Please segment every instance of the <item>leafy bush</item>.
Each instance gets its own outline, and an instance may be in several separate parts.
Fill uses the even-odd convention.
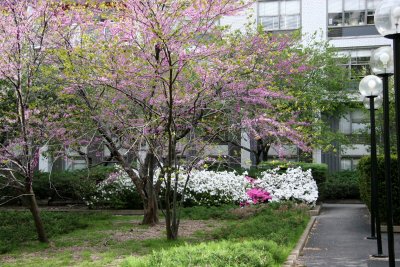
[[[322,194],[325,199],[360,199],[359,186],[359,173],[356,171],[345,170],[347,171],[342,171],[328,176],[327,180],[325,182],[320,189],[321,196]]]
[[[360,195],[361,199],[368,207],[370,210],[371,196],[371,186],[370,182],[371,176],[371,160],[369,156],[367,156],[362,158],[359,162],[358,167],[359,175],[359,183]],[[391,169],[390,169],[392,185],[392,197],[393,215],[393,219],[395,224],[400,224],[400,181],[398,175],[397,162],[397,158],[392,156],[390,162]],[[378,156],[377,165],[378,191],[379,212],[381,217],[382,222],[386,222],[386,186],[384,170],[384,156]]]
[[[33,188],[37,199],[48,200],[50,205],[52,201],[63,201],[82,202],[96,192],[96,184],[107,178],[109,174],[113,171],[115,167],[111,166],[110,167],[98,166],[93,168],[71,171],[57,171],[49,173],[35,172],[34,175]],[[20,194],[10,187],[6,187],[1,189],[0,190],[0,202],[4,202]],[[7,202],[9,204],[18,204],[17,198],[15,201]],[[0,175],[0,183],[4,184],[6,183],[1,181],[1,176]]]
[[[235,205],[223,205],[218,207],[214,206],[200,206],[188,207],[181,209],[180,214],[182,219],[201,220],[220,219],[224,220],[229,219],[237,219],[238,217],[230,211],[234,211],[233,210],[238,207]]]
[[[62,200],[67,200],[82,201],[96,192],[96,184],[105,179],[114,169],[114,167],[107,167],[100,166],[92,168],[72,171],[63,171],[48,173],[39,172],[35,173],[33,187],[37,198],[41,199]]]

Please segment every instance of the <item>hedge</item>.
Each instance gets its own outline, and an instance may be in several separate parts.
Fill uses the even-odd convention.
[[[359,173],[356,171],[345,170],[347,171],[342,171],[334,174],[328,175],[327,179],[320,189],[320,194],[326,199],[336,200],[337,199],[360,199],[359,186]]]
[[[360,195],[361,199],[368,207],[370,210],[371,197],[370,199],[371,193],[370,191],[371,187],[370,181],[371,177],[371,160],[369,156],[365,156],[360,160],[357,168],[359,172],[359,181]],[[390,162],[391,169],[392,191],[392,196],[393,218],[395,224],[400,224],[400,183],[398,175],[397,164],[397,158],[392,155]],[[379,211],[382,222],[386,222],[386,185],[384,171],[384,156],[378,156],[377,167],[378,189],[378,193]]]
[[[114,171],[114,167],[97,166],[92,168],[72,171],[57,171],[49,173],[39,172],[34,172],[33,188],[37,199],[42,200],[48,200],[49,205],[53,201],[76,202],[83,202],[86,198],[95,194],[96,192],[96,184],[108,177],[109,174]],[[12,187],[6,187],[0,190],[0,200],[5,201],[18,194]],[[9,204],[16,204],[19,202],[15,200],[8,203]]]
[[[60,171],[49,173],[38,172],[34,174],[34,178],[33,187],[35,194],[38,199],[63,200],[68,200],[81,201],[96,192],[96,184],[108,177],[109,174],[114,171],[114,167],[97,166],[92,168],[72,171]]]

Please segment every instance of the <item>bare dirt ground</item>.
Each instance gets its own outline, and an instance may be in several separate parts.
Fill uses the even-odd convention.
[[[147,228],[147,229],[135,227],[128,232],[113,232],[113,239],[117,241],[137,240],[141,240],[159,238],[165,237],[165,222],[161,221],[160,223],[152,227]],[[192,236],[196,232],[201,231],[210,232],[215,228],[221,225],[221,223],[215,220],[181,220],[179,228],[179,237],[188,237]],[[140,225],[139,221],[132,221],[133,225]]]

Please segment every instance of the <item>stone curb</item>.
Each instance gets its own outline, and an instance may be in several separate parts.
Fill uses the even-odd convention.
[[[305,229],[302,235],[297,243],[295,247],[291,252],[286,261],[283,265],[283,267],[295,267],[299,256],[307,241],[310,232],[316,220],[316,217],[319,213],[321,209],[321,206],[316,206],[316,208],[312,210],[309,211],[310,216],[312,216]]]
[[[312,209],[308,211],[308,212],[310,216],[318,216],[320,213],[322,206],[323,205],[317,205]]]

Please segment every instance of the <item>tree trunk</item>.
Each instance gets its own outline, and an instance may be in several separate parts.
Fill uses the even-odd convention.
[[[32,188],[31,187],[27,193],[28,194],[25,198],[27,202],[28,207],[32,214],[34,221],[39,241],[44,243],[48,243],[49,242],[47,236],[45,232],[43,223],[40,216],[40,212],[36,201],[35,195]]]
[[[159,222],[158,213],[158,205],[157,198],[158,190],[155,190],[154,185],[154,178],[155,158],[154,154],[150,152],[146,156],[145,161],[142,167],[143,167],[141,174],[145,183],[143,187],[144,187],[145,196],[144,203],[144,216],[142,224],[149,225],[154,225]]]
[[[144,201],[144,217],[142,223],[142,224],[147,225],[157,225],[155,224],[159,223],[158,210],[158,205],[156,197],[154,193],[151,195],[148,196],[150,197],[146,200],[148,201]]]
[[[268,161],[268,155],[270,147],[269,145],[265,145],[263,148],[262,155],[262,161]]]

